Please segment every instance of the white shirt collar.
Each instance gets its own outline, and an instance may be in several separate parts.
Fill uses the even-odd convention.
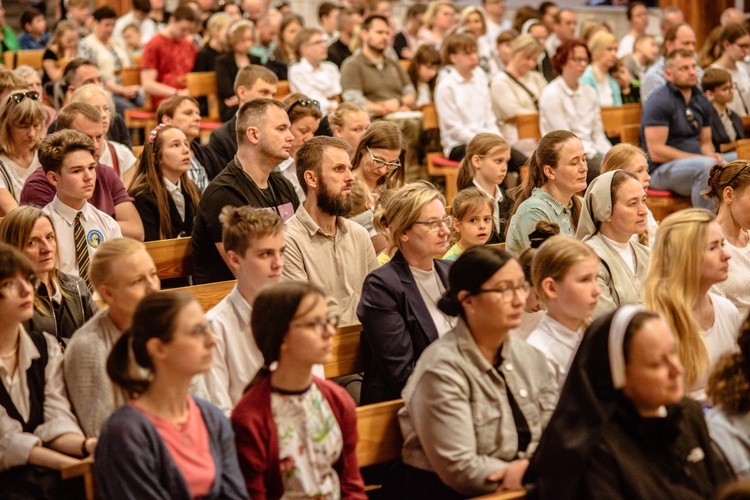
[[[77,213],[80,211],[82,213],[81,220],[85,221],[88,217],[89,204],[87,201],[80,210],[77,210],[67,205],[60,200],[56,194],[51,204],[53,209],[69,224],[73,226]]]
[[[171,196],[172,195],[179,193],[181,194],[181,182],[178,178],[178,182],[175,184],[173,183],[165,177],[164,176],[165,185],[167,189]]]
[[[503,197],[502,190],[498,187],[500,186],[495,186],[495,190],[494,195],[490,195],[490,193],[486,193],[486,191],[480,186],[475,177],[472,182],[475,187],[476,187],[489,196],[495,199],[496,202],[500,202],[503,201]]]

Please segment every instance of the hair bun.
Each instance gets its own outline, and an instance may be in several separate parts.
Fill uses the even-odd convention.
[[[717,187],[720,181],[721,173],[722,175],[725,165],[715,164],[710,168],[707,183],[710,189],[718,193]]]
[[[462,311],[462,307],[458,300],[451,295],[450,292],[447,292],[438,300],[437,305],[438,309],[445,314],[452,317],[458,317]]]

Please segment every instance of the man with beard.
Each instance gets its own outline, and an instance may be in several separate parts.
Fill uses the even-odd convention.
[[[693,206],[711,209],[715,203],[701,194],[708,186],[709,169],[715,164],[726,164],[726,159],[716,152],[712,140],[710,124],[712,106],[708,99],[698,87],[697,70],[693,52],[678,48],[666,57],[664,73],[667,83],[654,91],[651,98],[644,104],[641,118],[642,142],[647,152],[649,160],[650,186],[655,189],[672,191],[683,196],[691,196]]]
[[[368,273],[377,268],[378,264],[368,232],[361,226],[345,217],[351,210],[351,190],[354,180],[348,145],[339,139],[321,136],[309,140],[299,149],[295,159],[299,181],[307,198],[287,224],[285,260],[282,276],[282,280],[308,282],[321,288],[332,301],[333,310],[339,315],[341,325],[357,323],[356,308],[360,298],[363,283]]]
[[[399,111],[405,111],[412,108],[416,101],[416,92],[407,74],[398,61],[387,58],[384,54],[389,47],[391,36],[391,29],[387,18],[376,14],[368,17],[361,26],[362,50],[346,59],[341,67],[341,83],[343,91],[343,100],[364,106],[375,118]]]
[[[238,111],[236,124],[238,147],[236,156],[228,164],[225,169],[214,178],[203,193],[197,209],[192,236],[192,251],[194,266],[194,280],[197,284],[229,280],[235,278],[227,265],[227,259],[222,240],[222,225],[219,220],[219,215],[225,206],[250,206],[275,210],[285,221],[293,216],[300,203],[291,183],[280,174],[273,172],[275,166],[288,158],[293,138],[287,113],[279,102],[264,98],[251,100],[242,105]]]

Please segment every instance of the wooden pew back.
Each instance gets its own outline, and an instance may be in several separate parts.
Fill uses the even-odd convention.
[[[205,312],[207,312],[215,306],[231,292],[236,284],[236,280],[225,281],[205,284],[181,287],[172,289],[172,291],[181,291],[189,294],[196,298]]]
[[[191,237],[179,238],[146,242],[145,245],[156,266],[158,275],[160,279],[176,278],[180,277],[191,276],[193,271],[193,266],[191,250]]]
[[[616,106],[602,107],[601,112],[604,129],[607,136],[612,137],[620,136],[623,125],[633,125],[640,124],[641,118],[641,104],[625,104],[621,106]]]
[[[357,455],[359,466],[364,467],[393,460],[400,458],[403,440],[398,422],[397,413],[403,406],[403,399],[390,401],[357,407],[357,425],[359,437],[359,442],[357,446]]]
[[[331,361],[324,366],[325,374],[326,378],[334,378],[363,372],[360,342],[360,336],[362,328],[361,324],[355,324],[340,327],[332,340],[333,346]]]

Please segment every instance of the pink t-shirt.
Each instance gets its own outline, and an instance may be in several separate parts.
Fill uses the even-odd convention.
[[[161,418],[148,412],[138,405],[136,401],[129,403],[137,409],[155,426],[176,464],[186,481],[192,498],[198,498],[206,495],[211,491],[215,478],[216,473],[214,460],[210,450],[208,432],[200,410],[192,397],[188,397],[189,413],[187,421],[183,423],[177,424]]]

